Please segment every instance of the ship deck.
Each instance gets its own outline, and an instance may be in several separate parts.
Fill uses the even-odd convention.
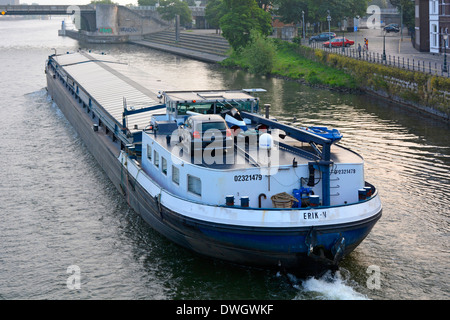
[[[203,167],[220,170],[234,170],[255,167],[264,167],[268,165],[264,154],[265,150],[260,150],[258,145],[252,146],[248,144],[238,142],[234,143],[234,148],[227,152],[222,152],[224,158],[211,156],[208,161],[207,155],[209,155],[208,151],[196,152],[192,158],[187,152],[180,152],[180,146],[177,142],[167,141],[167,134],[151,134],[152,138],[164,148],[170,151],[174,156],[178,157],[185,162],[190,162]],[[292,166],[294,161],[299,165],[306,165],[310,162],[316,160],[316,158],[305,155],[305,152],[315,153],[308,143],[303,143],[291,138],[287,137],[284,140],[280,138],[280,142],[272,152],[271,157],[271,166]],[[356,153],[344,147],[334,144],[331,148],[331,160],[335,163],[359,164],[364,162],[362,157]],[[262,161],[258,161],[258,155],[261,155]],[[281,146],[286,144],[288,148]]]
[[[172,89],[169,85],[165,84],[159,79],[148,77],[145,73],[104,54],[89,53],[81,51],[76,53],[66,54],[54,56],[53,59],[63,68],[65,73],[71,78],[76,80],[80,88],[89,93],[92,98],[109,114],[116,123],[122,124],[122,119],[125,103],[129,108],[138,109],[151,106],[156,106],[161,104],[157,95],[158,91]],[[127,116],[127,126],[133,130],[139,130],[144,128],[149,122],[149,118],[152,112],[146,112]]]

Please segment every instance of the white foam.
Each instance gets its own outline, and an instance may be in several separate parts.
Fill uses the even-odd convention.
[[[298,288],[304,294],[314,299],[333,300],[368,300],[368,297],[356,291],[341,275],[339,271],[332,274],[328,272],[319,279],[312,277],[302,281]]]

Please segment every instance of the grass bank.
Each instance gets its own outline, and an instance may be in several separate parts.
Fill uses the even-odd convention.
[[[275,39],[268,39],[266,47],[271,45],[274,49],[273,58],[273,62],[270,67],[270,70],[264,70],[264,72],[253,72],[256,73],[263,73],[295,80],[314,86],[342,90],[352,90],[358,88],[357,83],[351,75],[337,68],[329,66],[323,63],[302,55],[297,44]],[[249,53],[246,49],[239,52],[232,52],[229,57],[222,62],[222,66],[233,67],[238,67],[247,70],[252,71],[254,64],[258,62],[259,57]],[[261,59],[265,58],[261,56]]]

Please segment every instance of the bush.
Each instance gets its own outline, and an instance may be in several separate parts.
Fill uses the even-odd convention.
[[[242,54],[247,62],[248,67],[250,72],[256,74],[267,74],[271,72],[273,68],[274,64],[274,58],[276,54],[276,50],[275,46],[271,40],[262,36],[261,34],[255,31],[252,31],[250,44],[246,46],[243,50]]]
[[[308,82],[309,83],[313,85],[320,84],[322,84],[322,82],[318,76],[316,71],[312,70],[307,74],[306,79]]]
[[[292,41],[294,43],[300,45],[302,41],[302,38],[298,36],[297,36],[293,38]]]

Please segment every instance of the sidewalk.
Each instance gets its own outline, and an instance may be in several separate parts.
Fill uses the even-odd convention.
[[[443,54],[434,54],[427,52],[421,52],[415,49],[412,44],[411,39],[407,32],[406,27],[403,31],[403,41],[400,33],[386,33],[385,39],[386,55],[397,56],[401,58],[405,57],[410,59],[411,62],[413,59],[422,61],[442,64],[444,59]],[[363,39],[366,37],[369,41],[369,51],[377,52],[382,54],[383,50],[383,33],[382,29],[377,30],[375,29],[363,29],[358,32],[357,40],[363,45]],[[345,36],[354,40],[354,33],[349,33]]]
[[[364,47],[364,38],[368,38],[369,57],[367,60],[378,63],[382,63],[383,45],[384,39],[385,41],[386,64],[408,68],[411,70],[419,70],[428,73],[442,75],[442,68],[444,63],[444,54],[434,54],[427,52],[420,52],[412,46],[411,37],[407,34],[406,27],[403,32],[403,41],[400,33],[388,33],[383,37],[383,29],[362,29],[357,32],[345,32],[344,36],[348,39],[355,41],[355,45],[350,47],[350,51],[345,54],[356,58],[359,55],[357,54],[358,42]],[[447,68],[450,72],[450,49],[447,55]],[[449,77],[450,73],[448,72],[443,75]],[[316,47],[323,48],[322,43]],[[335,51],[340,54],[340,49]],[[343,35],[338,33],[338,37]]]

